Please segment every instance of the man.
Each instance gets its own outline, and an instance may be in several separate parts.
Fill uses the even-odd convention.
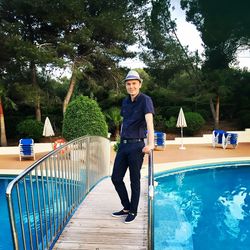
[[[120,145],[115,159],[113,171],[111,179],[120,198],[123,208],[120,212],[115,212],[111,215],[116,217],[127,216],[124,223],[129,223],[133,222],[137,215],[137,212],[140,194],[140,172],[143,161],[144,155],[154,149],[154,132],[153,119],[154,109],[152,101],[150,97],[140,92],[142,84],[142,80],[137,72],[131,69],[124,80],[129,96],[123,100],[121,112],[123,119],[121,130],[121,134]],[[129,200],[128,194],[123,179],[127,170],[129,167],[131,190],[131,199]],[[147,144],[145,147],[144,139],[146,135],[147,130]]]

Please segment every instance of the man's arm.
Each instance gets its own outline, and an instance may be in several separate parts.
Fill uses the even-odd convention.
[[[154,149],[154,129],[153,118],[153,114],[151,113],[147,113],[145,116],[146,123],[147,127],[147,145],[141,150],[145,153],[149,153],[150,151],[150,150]]]

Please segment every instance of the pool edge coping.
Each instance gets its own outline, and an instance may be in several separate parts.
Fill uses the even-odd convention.
[[[177,169],[198,165],[207,164],[213,164],[225,162],[229,162],[246,161],[250,161],[250,157],[228,157],[226,158],[211,158],[199,160],[194,160],[184,161],[174,162],[158,163],[154,163],[154,173],[158,175],[160,173],[162,173],[171,170],[171,171]],[[146,165],[143,165],[142,172],[141,170],[142,176],[146,176],[149,174],[147,173],[148,169]]]
[[[210,158],[199,160],[179,161],[175,162],[155,163],[154,164],[154,172],[158,174],[158,173],[176,169],[186,167],[203,164],[216,163],[226,162],[245,161],[250,161],[250,156],[248,157],[240,157],[220,158]],[[17,175],[24,171],[26,169],[0,169],[0,175]],[[142,165],[141,175],[144,176],[144,177],[148,175],[148,169],[147,165]]]

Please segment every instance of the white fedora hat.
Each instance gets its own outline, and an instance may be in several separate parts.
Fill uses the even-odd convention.
[[[143,80],[140,78],[140,76],[137,71],[133,70],[130,70],[127,75],[125,79],[124,78],[124,82],[128,81],[129,80],[138,80],[142,83]]]

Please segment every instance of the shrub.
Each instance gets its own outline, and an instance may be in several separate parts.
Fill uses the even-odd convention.
[[[171,116],[169,120],[167,120],[165,124],[166,124],[167,128],[171,129],[176,128],[176,124],[177,120],[176,117]]]
[[[199,113],[195,112],[186,112],[185,115],[186,120],[187,124],[187,128],[184,130],[186,130],[188,134],[192,135],[199,131],[203,126],[205,124],[205,120],[203,118]]]
[[[17,131],[20,137],[25,138],[23,137],[29,138],[33,138],[35,142],[36,141],[37,141],[42,137],[43,129],[43,123],[39,121],[31,119],[28,119],[21,122],[17,125]]]
[[[89,98],[85,96],[79,96],[69,104],[65,113],[62,132],[65,139],[70,140],[86,135],[91,135],[102,136],[107,137],[108,129],[104,116],[99,106],[96,101]]]
[[[167,131],[170,133],[176,133],[178,131],[176,127],[177,118],[173,116],[172,115],[169,119],[169,120],[166,121],[165,124],[167,128]]]
[[[164,117],[160,115],[155,115],[154,120],[154,122],[155,130],[160,131],[164,131],[165,129],[165,123],[166,121]]]
[[[113,146],[114,151],[117,152],[119,148],[120,144],[120,137],[119,137],[116,142]]]

